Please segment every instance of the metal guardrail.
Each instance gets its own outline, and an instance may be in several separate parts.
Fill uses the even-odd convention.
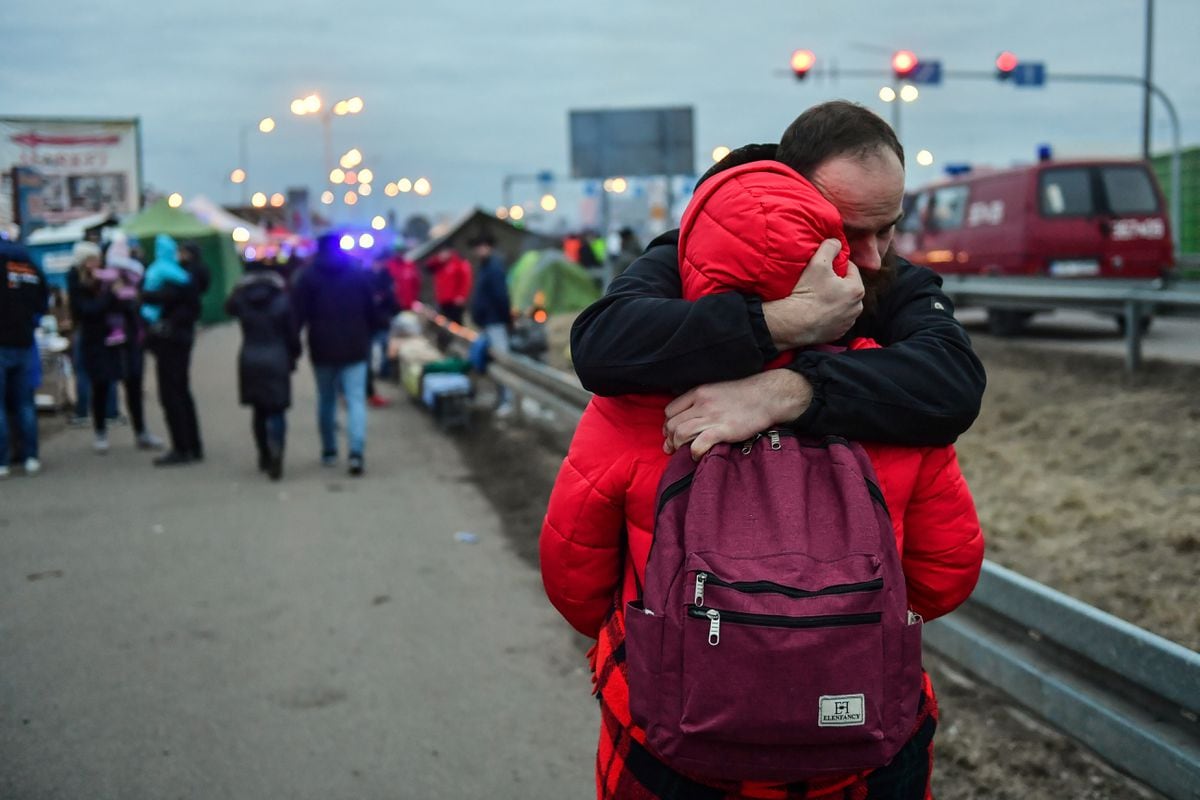
[[[953,613],[926,626],[925,643],[932,649],[974,673],[1068,735],[1096,751],[1105,760],[1170,797],[1200,800],[1200,654],[1139,628],[987,560],[972,598]],[[489,369],[490,375],[518,395],[526,395],[564,415],[574,425],[592,395],[572,376],[520,355],[496,353]],[[470,342],[461,329],[451,334],[462,348]],[[436,314],[425,312],[431,323],[440,324]]]
[[[1182,288],[1161,287],[1153,281],[1102,281],[991,277],[947,275],[943,279],[943,289],[956,305],[984,305],[990,308],[1018,310],[1050,310],[1060,308],[1072,308],[1106,313],[1125,318],[1126,370],[1131,373],[1140,368],[1142,360],[1142,332],[1140,321],[1160,307],[1169,306],[1178,314],[1200,315],[1200,290],[1193,285]]]

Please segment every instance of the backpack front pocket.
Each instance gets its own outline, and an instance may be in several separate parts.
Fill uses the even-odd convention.
[[[691,606],[685,628],[683,656],[687,666],[683,696],[681,730],[688,734],[734,742],[790,745],[847,743],[882,739],[880,716],[882,681],[878,670],[864,667],[883,661],[881,613],[877,612],[794,617],[771,614],[759,614]],[[822,653],[830,655],[821,663],[814,663]]]

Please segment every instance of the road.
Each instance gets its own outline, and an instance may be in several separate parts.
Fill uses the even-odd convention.
[[[1026,330],[1011,340],[1025,344],[1072,352],[1109,355],[1122,360],[1128,347],[1111,317],[1081,311],[1057,310],[1034,315]],[[1155,317],[1150,329],[1142,339],[1143,359],[1200,365],[1200,317]],[[957,310],[956,315],[973,335],[986,335],[986,311],[980,307]]]
[[[153,469],[126,429],[115,429],[111,454],[94,455],[88,431],[66,430],[43,444],[44,474],[0,482],[0,798],[7,800],[138,798],[582,798],[590,795],[598,716],[578,643],[544,598],[537,573],[506,546],[498,519],[459,457],[421,411],[407,401],[371,414],[366,477],[357,480],[318,465],[312,380],[306,364],[297,373],[285,478],[273,484],[256,472],[247,410],[237,407],[233,373],[238,332],[226,325],[201,337],[193,372],[207,452],[204,464],[170,470]],[[477,544],[456,542],[458,530],[476,534]],[[164,430],[153,401],[155,430]]]

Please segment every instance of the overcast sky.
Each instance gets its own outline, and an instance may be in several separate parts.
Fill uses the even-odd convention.
[[[241,194],[227,179],[237,160],[239,128],[272,114],[280,125],[269,138],[253,132],[248,143],[249,187],[271,193],[297,184],[323,190],[321,124],[289,115],[290,99],[314,91],[331,100],[360,94],[367,104],[363,115],[333,120],[334,150],[358,146],[379,179],[427,176],[435,187],[431,197],[389,200],[378,190],[360,210],[456,214],[474,205],[497,207],[504,175],[554,171],[566,214],[575,211],[582,186],[569,180],[567,116],[570,109],[691,105],[696,111],[696,170],[707,168],[713,146],[777,140],[784,127],[807,106],[837,96],[865,103],[891,120],[890,108],[876,97],[882,81],[859,79],[797,81],[781,73],[796,47],[812,48],[821,64],[887,70],[890,51],[903,46],[952,70],[988,70],[1001,49],[1045,63],[1049,72],[1143,74],[1145,0],[819,0],[708,2],[701,0],[609,0],[584,4],[566,0],[446,0],[424,4],[394,0],[348,0],[321,4],[295,0],[207,0],[203,3],[4,0],[0,5],[0,114],[138,116],[142,121],[145,179],[156,188],[232,202]],[[1141,145],[1141,91],[1135,87],[1053,83],[1042,89],[1019,89],[994,82],[962,80],[927,89],[902,111],[901,138],[910,154],[927,147],[937,160],[931,168],[910,163],[909,185],[929,182],[950,162],[1002,165],[1033,159],[1038,143],[1052,144],[1056,155],[1137,155]],[[1200,144],[1200,0],[1156,0],[1153,79],[1178,106],[1184,145]],[[1154,104],[1154,149],[1163,152],[1171,143],[1166,113]],[[535,200],[533,184],[524,184],[515,199]]]

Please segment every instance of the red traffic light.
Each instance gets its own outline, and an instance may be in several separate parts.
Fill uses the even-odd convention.
[[[811,68],[815,65],[815,54],[810,50],[802,49],[798,49],[791,55],[790,65],[797,79],[803,79]]]
[[[995,60],[995,64],[999,77],[1004,78],[1008,77],[1015,70],[1018,65],[1018,59],[1011,51],[1004,51],[999,54]]]
[[[915,69],[918,63],[918,58],[912,51],[906,50],[900,50],[893,55],[892,62],[893,70],[897,77],[906,77]]]

